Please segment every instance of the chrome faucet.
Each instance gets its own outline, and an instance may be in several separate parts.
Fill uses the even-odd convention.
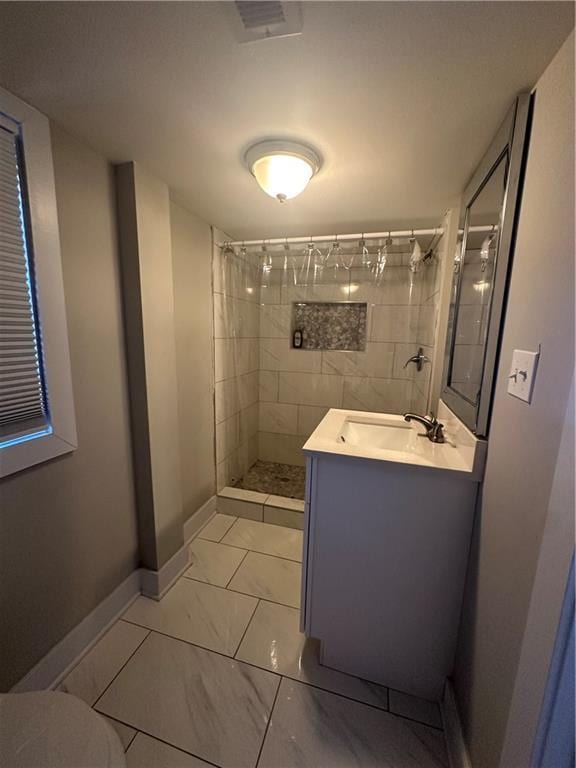
[[[444,425],[437,420],[434,416],[428,417],[410,413],[404,413],[404,420],[408,422],[415,421],[421,424],[426,430],[425,436],[431,441],[435,443],[444,443],[445,439],[443,430]]]
[[[431,361],[424,353],[423,347],[419,347],[418,352],[407,360],[402,368],[406,368],[410,363],[414,363],[418,372],[422,371],[423,364]]]

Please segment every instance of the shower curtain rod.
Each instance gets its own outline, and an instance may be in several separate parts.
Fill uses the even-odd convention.
[[[312,242],[322,242],[337,241],[342,242],[358,240],[366,240],[421,236],[435,236],[444,234],[444,228],[431,228],[427,229],[389,230],[381,232],[362,233],[324,236],[272,238],[253,240],[226,241],[216,244],[221,248],[226,246],[233,247],[292,244],[300,244]],[[477,225],[469,227],[468,231],[477,233],[498,231],[494,225]],[[458,229],[458,235],[463,234],[464,229]]]
[[[354,240],[368,240],[385,238],[423,236],[427,235],[432,236],[443,234],[443,228],[431,228],[428,229],[388,230],[381,232],[368,232],[353,234],[318,236],[276,238],[252,240],[226,241],[218,244],[219,247],[234,246],[276,245],[289,244],[299,244],[311,242],[322,242],[337,241],[342,242]]]

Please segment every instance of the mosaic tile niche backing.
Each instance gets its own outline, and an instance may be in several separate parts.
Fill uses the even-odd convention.
[[[302,331],[302,348],[310,350],[335,350],[364,351],[366,346],[366,325],[367,303],[337,302],[312,302],[302,303],[293,303],[293,331]]]

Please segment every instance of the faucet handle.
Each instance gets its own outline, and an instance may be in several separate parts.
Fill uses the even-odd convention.
[[[434,418],[434,422],[430,432],[429,438],[432,442],[437,443],[445,443],[444,425]]]
[[[409,358],[405,363],[403,367],[405,369],[411,363],[416,363],[417,371],[420,372],[425,362],[430,362],[430,359],[425,355],[422,347],[419,347],[417,353]]]

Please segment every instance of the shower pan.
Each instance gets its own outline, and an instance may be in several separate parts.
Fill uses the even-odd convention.
[[[234,487],[266,494],[301,500],[305,499],[305,468],[301,466],[257,460],[243,475],[239,480],[234,483]]]
[[[434,338],[441,258],[445,255],[442,229],[431,229],[231,243],[215,240],[213,254],[216,448],[218,490],[229,487],[290,499],[303,499],[305,475],[302,446],[330,408],[393,413],[427,410],[431,370],[434,357]],[[424,364],[412,363],[419,354]]]

